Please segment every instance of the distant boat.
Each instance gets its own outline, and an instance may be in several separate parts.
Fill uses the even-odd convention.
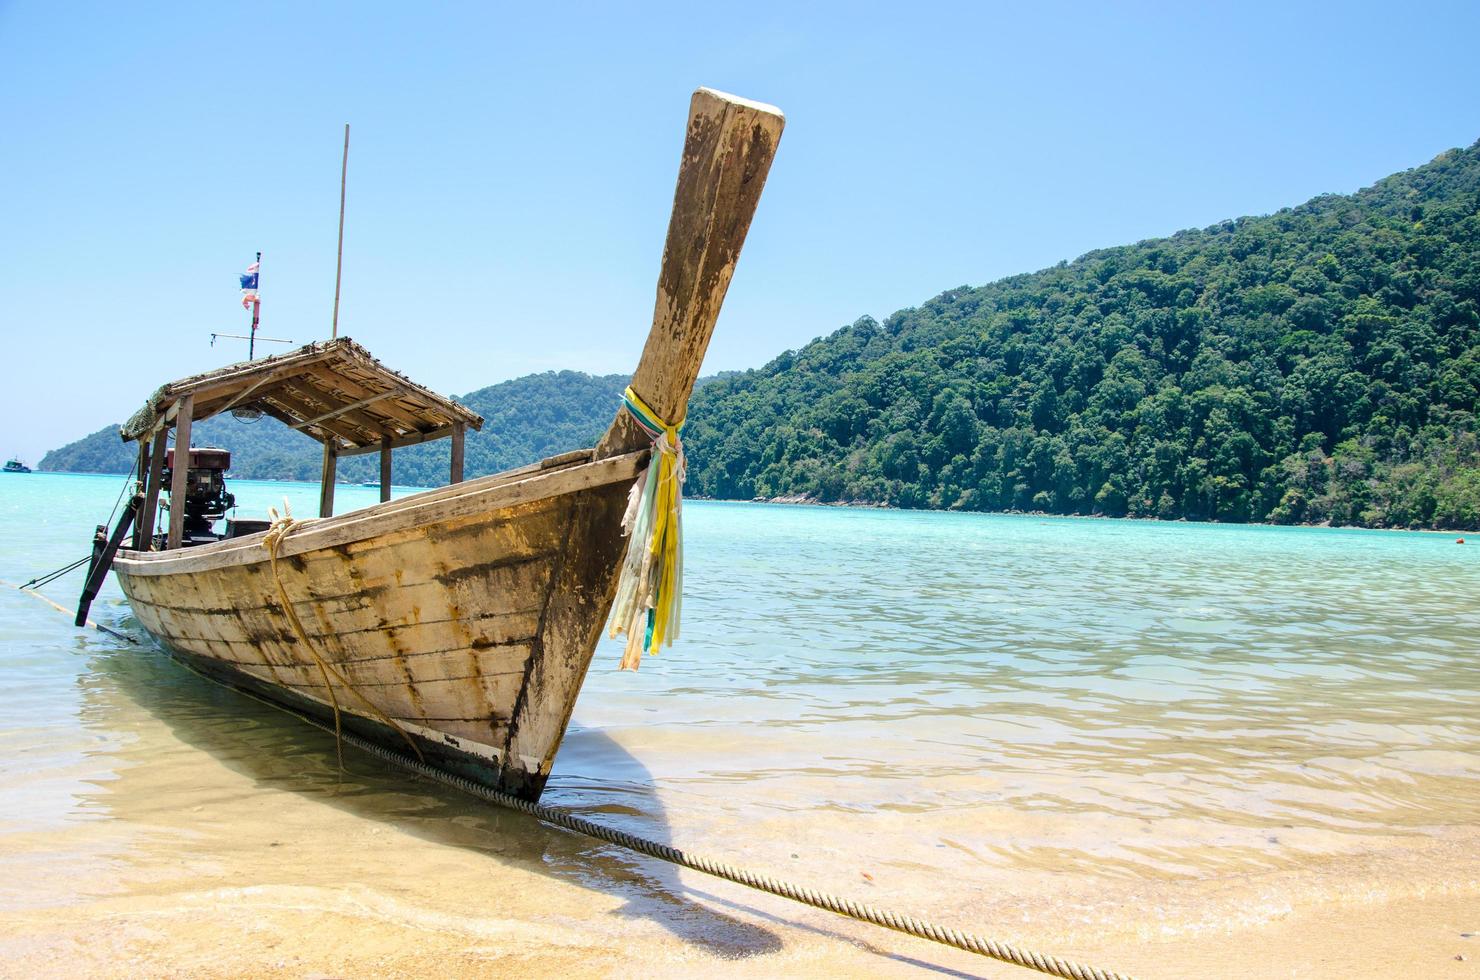
[[[30,473],[33,471],[18,458],[12,458],[4,464],[3,471],[6,473]]]
[[[80,626],[110,564],[141,626],[187,666],[320,719],[342,716],[344,727],[397,750],[408,743],[429,761],[525,799],[539,798],[617,590],[628,541],[623,525],[634,483],[654,466],[650,488],[673,480],[671,429],[681,422],[784,123],[776,109],[702,89],[694,97],[658,286],[654,321],[629,392],[628,404],[596,446],[463,483],[463,434],[484,421],[467,408],[410,382],[343,337],[171,383],[159,389],[123,428],[124,439],[139,441],[144,486],[108,539],[103,527],[76,619]],[[258,408],[325,444],[319,518],[296,524],[240,521],[218,535],[212,527],[235,503],[221,477],[231,462],[226,450],[188,447],[192,423],[239,407]],[[390,500],[391,450],[451,436],[451,485]],[[381,504],[334,516],[332,512],[337,458],[379,452]],[[169,493],[168,532],[154,534],[161,489]],[[640,627],[638,606],[628,634],[646,644]],[[141,525],[120,551],[135,512]],[[181,456],[166,445],[172,427]]]

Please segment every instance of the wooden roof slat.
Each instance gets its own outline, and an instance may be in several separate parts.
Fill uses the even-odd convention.
[[[262,403],[259,407],[265,414],[270,416],[285,424],[291,424],[293,420],[293,415],[277,406],[267,403]]]
[[[425,417],[431,415],[448,422],[453,421],[453,417],[440,412],[412,409],[399,403],[408,390],[395,385],[391,400],[379,406],[382,412],[398,421],[402,429],[409,431],[421,431],[425,426]],[[347,396],[366,397],[375,393],[364,380],[358,381],[344,374],[332,374],[311,368],[310,373],[322,379],[325,383],[342,389]]]
[[[322,403],[329,409],[316,421],[303,424],[301,428],[333,426],[338,431],[356,430],[361,434],[352,441],[359,445],[366,445],[368,441],[378,443],[383,436],[397,436],[401,430],[395,420],[378,411],[381,403],[376,398],[360,406],[355,403],[342,404],[343,394],[311,387],[315,402]],[[435,422],[421,420],[419,428],[435,427]],[[393,397],[394,392],[387,392],[383,398]]]
[[[235,407],[245,399],[265,387],[281,379],[284,368],[276,372],[261,376],[255,380],[247,379],[239,386],[235,385],[220,394],[229,396],[217,406],[215,398],[197,403],[197,417],[202,421]]]
[[[140,438],[171,423],[177,405],[185,395],[193,396],[194,418],[199,421],[233,408],[257,408],[300,430],[345,442],[352,448],[379,447],[381,439],[422,441],[450,433],[457,422],[479,430],[484,419],[456,402],[429,390],[388,368],[348,337],[309,345],[292,352],[233,365],[173,382],[158,389],[120,431],[125,441]]]
[[[449,425],[442,428],[427,432],[414,432],[392,440],[388,447],[392,449],[433,441],[451,436],[455,425]],[[381,447],[379,443],[372,445],[359,446],[342,450],[337,454],[342,457],[360,455],[378,451]]]
[[[253,377],[262,371],[299,368],[333,358],[337,350],[344,347],[337,340],[324,343],[306,345],[297,351],[272,356],[253,361],[241,362],[174,382],[166,386],[174,395],[197,394],[215,389],[240,377],[245,378]],[[344,338],[348,344],[369,356],[368,352]]]
[[[311,419],[294,423],[291,428],[304,428],[369,405],[393,396],[394,392],[387,391],[379,394],[369,396],[351,404],[334,409],[324,414]]]
[[[289,382],[284,382],[273,389],[266,399],[286,409],[291,416],[290,427],[296,421],[323,413],[324,409],[333,407],[332,402],[321,393],[316,397],[314,391],[306,391]],[[313,427],[323,432],[332,434],[356,445],[364,445],[372,437],[353,419],[343,415],[325,422],[316,423]],[[378,441],[381,435],[380,431],[374,431],[373,438]]]

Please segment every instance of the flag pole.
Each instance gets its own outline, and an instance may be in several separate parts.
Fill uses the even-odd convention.
[[[259,250],[256,254],[257,276],[257,286],[259,291],[253,293],[253,316],[249,340],[249,360],[254,359],[255,336],[258,330],[260,315],[260,266],[262,254]]]
[[[349,145],[350,126],[347,122],[345,125],[341,180],[341,193],[336,270],[336,281],[331,329],[331,339],[337,339],[337,323],[339,307],[342,272],[342,259],[347,173],[347,161]]]

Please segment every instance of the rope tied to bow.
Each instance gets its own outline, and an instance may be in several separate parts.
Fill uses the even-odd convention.
[[[326,661],[310,638],[289,598],[278,569],[278,554],[282,541],[295,529],[309,523],[293,517],[288,503],[285,498],[282,515],[273,507],[267,508],[271,524],[263,539],[263,546],[268,552],[272,575],[284,614],[297,637],[318,668],[332,709],[339,767],[343,770],[341,711],[331,678],[356,698],[380,720],[399,733],[419,760],[426,762],[420,749],[400,725],[383,712],[367,698],[336,668]]]
[[[629,386],[624,393],[622,406],[652,441],[653,453],[648,465],[633,484],[622,524],[623,533],[631,539],[620,573],[609,631],[611,638],[626,633],[627,641],[619,668],[637,670],[644,654],[654,655],[662,645],[670,645],[679,637],[682,597],[683,560],[682,547],[682,487],[686,474],[684,450],[679,434],[685,420],[672,424],[663,421]]]

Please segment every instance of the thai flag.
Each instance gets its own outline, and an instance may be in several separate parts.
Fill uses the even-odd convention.
[[[258,287],[260,262],[254,262],[246,268],[246,274],[239,276],[241,288],[243,293],[242,302],[243,309],[249,308],[252,303],[258,301],[256,293]]]

